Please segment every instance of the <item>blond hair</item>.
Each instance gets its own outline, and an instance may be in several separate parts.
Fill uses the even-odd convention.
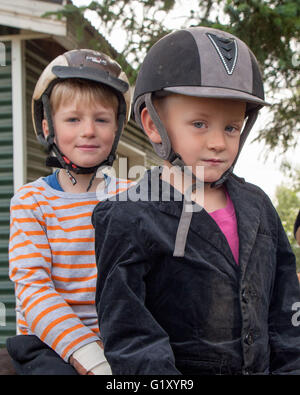
[[[96,102],[100,102],[105,107],[112,107],[117,117],[119,100],[115,92],[109,87],[103,84],[89,80],[79,79],[66,79],[55,84],[50,95],[50,105],[52,114],[55,114],[61,105],[71,102],[76,104],[84,102],[84,106],[88,106],[92,105]]]

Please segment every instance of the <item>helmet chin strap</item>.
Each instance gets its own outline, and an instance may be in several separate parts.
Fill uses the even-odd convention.
[[[96,177],[97,171],[102,165],[103,167],[103,162],[98,166],[87,168],[79,167],[72,162],[64,155],[61,152],[55,143],[52,146],[52,150],[56,156],[49,156],[46,160],[46,165],[50,167],[60,168],[65,170],[69,178],[73,185],[73,186],[77,184],[76,178],[72,175],[71,170],[77,174],[93,174],[90,180],[87,189],[87,193],[92,185],[93,181]],[[61,157],[61,160],[57,159]],[[79,171],[82,169],[84,171]]]

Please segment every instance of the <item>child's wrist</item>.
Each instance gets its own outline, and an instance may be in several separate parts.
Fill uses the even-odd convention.
[[[73,365],[74,360],[81,365],[82,368],[87,372],[91,372],[95,374],[111,374],[110,368],[108,364],[104,355],[104,352],[100,345],[100,342],[93,342],[83,346],[77,350],[72,354],[72,358],[70,358],[70,361]]]

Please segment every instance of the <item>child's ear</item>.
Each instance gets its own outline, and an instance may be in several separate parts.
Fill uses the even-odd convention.
[[[150,140],[154,143],[161,143],[162,141],[161,137],[149,113],[147,108],[146,107],[142,110],[141,115],[141,120],[144,130],[148,136]]]
[[[47,139],[47,138],[49,134],[49,130],[48,123],[46,119],[43,119],[42,122],[42,127],[45,139]]]

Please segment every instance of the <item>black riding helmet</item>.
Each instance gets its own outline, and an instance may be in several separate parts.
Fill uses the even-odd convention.
[[[77,174],[88,174],[95,173],[99,167],[104,165],[111,166],[115,158],[115,154],[122,131],[130,115],[130,109],[131,99],[128,80],[125,74],[118,63],[103,53],[86,49],[70,50],[57,57],[45,68],[36,84],[32,99],[32,116],[34,129],[38,139],[43,145],[47,147],[49,153],[56,154],[48,157],[46,164],[51,167],[57,167],[66,169],[74,185],[76,181],[70,174],[71,171]],[[74,79],[74,78],[97,82],[106,85],[111,88],[118,98],[119,104],[118,108],[117,121],[118,127],[111,151],[108,157],[102,162],[93,167],[81,167],[74,163],[62,153],[54,140],[55,135],[50,108],[49,99],[53,88],[55,84],[66,79]],[[49,136],[45,139],[42,128],[42,121],[45,114],[49,127]]]
[[[168,135],[153,105],[152,99],[154,94],[163,95],[169,93],[176,93],[190,96],[238,100],[244,100],[247,104],[246,111],[247,121],[241,134],[240,143],[238,154],[232,166],[211,186],[220,186],[232,171],[244,143],[257,117],[259,110],[264,106],[269,104],[264,101],[264,89],[258,63],[254,55],[244,42],[231,34],[215,29],[204,27],[195,27],[173,32],[160,39],[150,50],[144,60],[138,75],[135,88],[133,104],[136,122],[142,127],[140,116],[142,109],[146,106],[153,121],[162,139],[162,144],[152,143],[155,151],[159,157],[181,167],[185,165],[179,154],[173,151]]]

